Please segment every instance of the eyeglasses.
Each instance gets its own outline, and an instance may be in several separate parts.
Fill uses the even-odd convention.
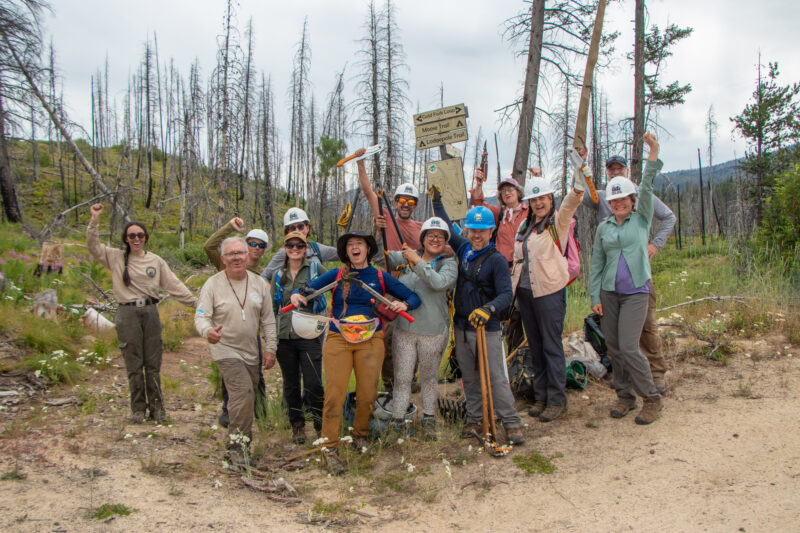
[[[427,240],[436,241],[444,241],[446,240],[446,236],[444,235],[428,233],[424,236]]]
[[[247,243],[249,247],[253,248],[257,247],[261,249],[265,249],[266,247],[266,243],[260,242],[250,241]]]
[[[285,244],[285,248],[289,249],[293,248],[298,249],[303,249],[307,247],[307,244],[302,242],[290,242]]]
[[[128,233],[126,237],[130,240],[140,239],[144,239],[146,235],[144,232],[140,232],[136,233]]]
[[[288,233],[296,231],[301,231],[306,227],[306,223],[302,222],[304,223],[299,223],[290,225],[285,227],[285,232]]]
[[[227,257],[232,257],[236,258],[237,257],[241,257],[247,255],[247,251],[236,251],[232,252],[229,252],[222,254]]]
[[[401,197],[396,199],[396,202],[402,205],[406,204],[410,207],[414,207],[417,203],[417,199]]]

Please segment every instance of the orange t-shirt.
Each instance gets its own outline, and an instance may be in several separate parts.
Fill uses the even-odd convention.
[[[386,220],[387,225],[386,230],[387,249],[398,251],[402,249],[403,240],[410,247],[415,250],[421,249],[421,244],[419,239],[419,235],[423,222],[410,219],[404,219],[395,214],[397,222],[404,239],[398,236],[387,209],[384,207],[382,213]]]

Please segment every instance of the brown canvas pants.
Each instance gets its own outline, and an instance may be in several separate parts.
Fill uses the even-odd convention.
[[[259,380],[259,364],[249,365],[240,359],[230,358],[215,361],[226,384],[228,392],[228,408],[229,418],[228,435],[243,434],[250,438],[252,437],[252,426],[254,418],[254,402]]]
[[[163,406],[163,400],[160,379],[163,347],[162,342],[162,326],[156,305],[147,305],[143,307],[120,305],[116,315],[116,327],[119,345],[125,363],[130,393],[130,403],[132,412],[145,414],[147,408],[153,417]]]
[[[652,375],[655,378],[663,377],[667,369],[665,360],[661,351],[661,338],[659,334],[656,315],[657,301],[657,295],[651,278],[650,283],[650,289],[647,312],[644,324],[639,341],[640,350],[645,356],[649,363]]]
[[[323,347],[323,369],[325,376],[325,386],[321,436],[327,439],[324,445],[332,447],[338,444],[343,407],[346,399],[351,373],[355,371],[356,389],[356,407],[352,435],[357,436],[368,437],[370,432],[370,421],[377,393],[377,386],[384,355],[384,335],[382,330],[375,333],[369,341],[358,343],[349,343],[339,333],[329,332]]]

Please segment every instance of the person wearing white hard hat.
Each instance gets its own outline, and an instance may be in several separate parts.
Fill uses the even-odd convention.
[[[235,232],[244,233],[244,220],[238,217],[235,217],[210,236],[204,244],[204,250],[209,259],[218,271],[224,270],[225,266],[219,251],[221,243]],[[252,229],[247,234],[245,238],[248,249],[248,254],[246,260],[246,266],[249,271],[260,274],[261,270],[259,263],[269,245],[269,239],[267,234],[261,229]]]
[[[639,424],[648,424],[656,420],[662,407],[661,396],[654,382],[649,363],[639,346],[639,338],[647,315],[651,276],[648,242],[653,211],[653,180],[664,164],[658,158],[659,144],[654,134],[646,133],[643,139],[650,149],[638,195],[635,185],[627,177],[615,176],[608,182],[605,196],[613,212],[599,224],[595,236],[591,264],[589,291],[593,311],[602,317],[601,326],[613,367],[612,387],[616,390],[618,399],[610,411],[612,417],[620,419],[636,407],[636,395],[643,396],[644,404],[635,421]]]
[[[447,245],[450,235],[449,226],[440,217],[432,217],[424,222],[420,234],[423,249],[416,251],[407,246],[401,251],[389,251],[389,262],[392,267],[399,265],[398,280],[421,298],[421,306],[410,312],[415,322],[396,321],[392,341],[394,376],[393,399],[392,403],[394,426],[403,434],[407,433],[405,426],[405,415],[410,402],[415,368],[418,363],[422,397],[422,430],[423,438],[434,441],[437,437],[435,418],[438,395],[438,373],[443,352],[449,338],[450,322],[447,293],[455,286],[458,274],[458,268],[451,249]]]
[[[584,171],[577,170],[572,190],[563,200],[560,208],[556,209],[554,195],[555,189],[549,180],[537,176],[526,181],[524,198],[530,209],[515,238],[512,274],[512,282],[530,350],[534,376],[533,381],[534,403],[528,414],[545,423],[562,416],[567,410],[566,381],[566,362],[562,342],[562,337],[566,308],[563,290],[569,282],[568,262],[564,255],[569,237],[570,223],[582,199],[585,176],[591,177],[589,166],[584,166]]]
[[[244,233],[244,221],[239,217],[234,217],[227,223],[208,238],[204,245],[204,251],[211,262],[218,271],[225,270],[225,264],[220,252],[221,243],[235,232]],[[247,254],[245,262],[247,270],[259,275],[261,271],[259,263],[269,244],[268,235],[261,229],[252,229],[246,234]],[[221,393],[223,401],[222,410],[218,422],[224,427],[228,427],[229,417],[227,406],[228,402],[228,391],[223,378],[221,384]],[[264,376],[260,374],[256,398],[256,409],[259,402],[263,403],[266,399]],[[259,350],[260,354],[260,338],[258,338]]]
[[[298,231],[304,234],[307,240],[307,245],[305,255],[309,260],[320,264],[325,262],[334,261],[338,259],[336,248],[314,241],[309,238],[312,228],[311,223],[306,212],[298,207],[292,207],[285,212],[283,220],[284,226],[284,235],[293,232]],[[275,272],[283,266],[286,258],[285,249],[281,248],[274,255],[268,264],[261,273],[262,277],[268,281],[271,280]]]
[[[292,292],[305,286],[309,282],[328,270],[323,266],[306,258],[307,238],[301,231],[294,231],[285,235],[284,243],[285,257],[284,265],[275,273],[271,282],[272,304],[276,318],[278,335],[277,358],[283,377],[283,395],[292,429],[292,441],[296,444],[302,444],[306,441],[304,404],[308,409],[318,433],[322,426],[322,412],[324,393],[322,382],[322,346],[321,331],[316,331],[316,335],[309,335],[304,331],[296,331],[293,326],[296,310],[281,314],[280,309],[290,304]],[[318,313],[325,311],[325,298],[314,300],[318,307],[312,310]]]
[[[661,339],[656,318],[657,296],[654,285],[651,278],[647,316],[639,341],[640,348],[648,360],[655,384],[663,395],[666,391],[665,375],[667,371],[667,365],[661,349]],[[659,250],[663,248],[672,232],[677,219],[674,213],[664,202],[654,195],[653,200],[653,220],[651,224],[655,229],[648,245],[648,255],[651,260]],[[613,213],[606,197],[606,191],[601,189],[596,192],[599,197],[599,202],[595,204],[588,193],[584,195],[583,205],[593,210],[596,214],[597,224]],[[618,177],[628,177],[628,165],[624,156],[615,155],[606,159],[606,176],[608,180]]]

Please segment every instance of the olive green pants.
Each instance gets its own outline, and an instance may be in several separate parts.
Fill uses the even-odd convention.
[[[130,405],[133,413],[144,413],[147,408],[152,418],[163,408],[163,401],[160,378],[160,369],[162,361],[162,327],[156,305],[148,305],[141,307],[120,305],[116,317],[116,327],[119,344],[126,367],[130,393]]]

